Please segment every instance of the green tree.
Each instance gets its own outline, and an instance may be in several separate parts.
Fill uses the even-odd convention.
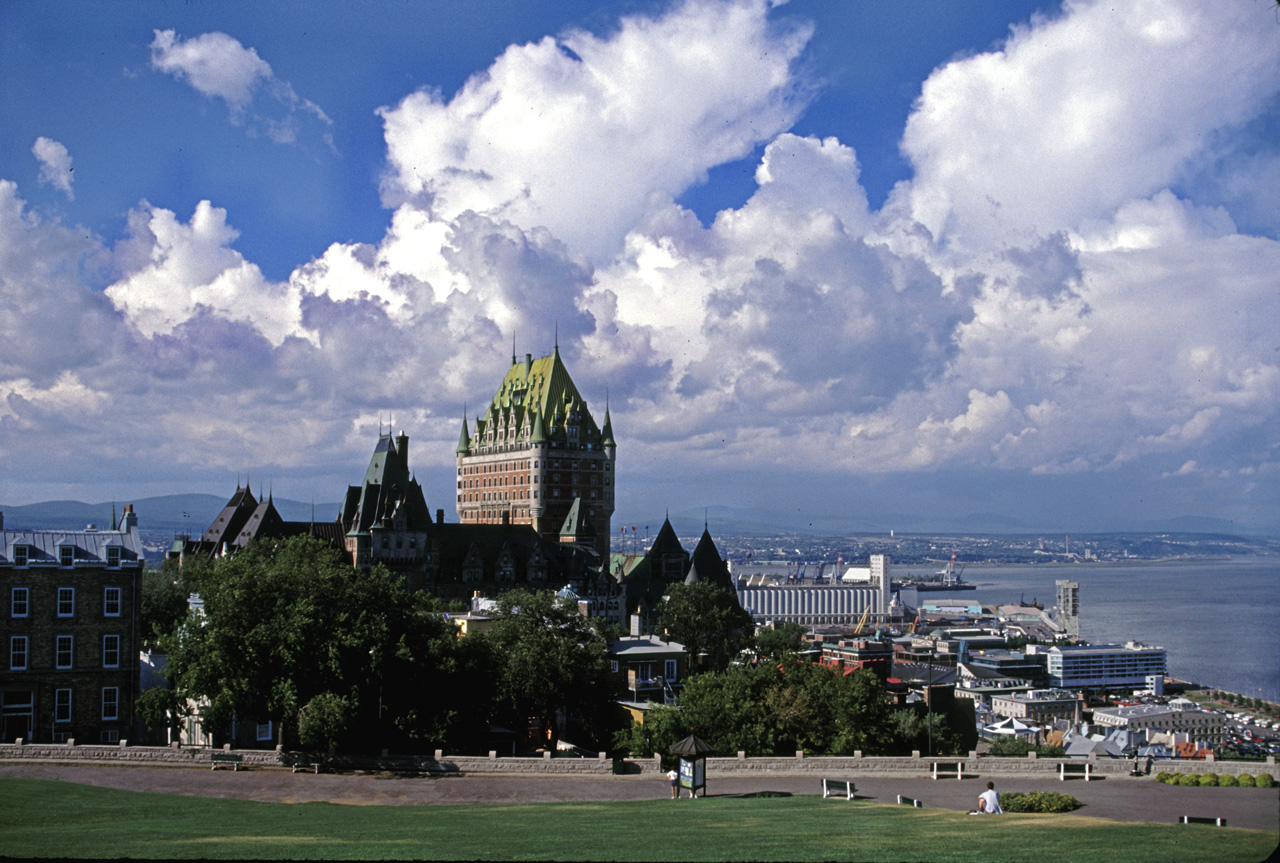
[[[519,588],[500,595],[491,627],[478,637],[489,652],[498,709],[512,727],[523,728],[531,717],[546,734],[547,745],[554,747],[559,731],[556,717],[559,712],[581,731],[593,744],[608,739],[608,715],[613,698],[608,659],[608,646],[599,624],[582,617],[575,604],[559,598],[552,591],[530,592]]]
[[[439,697],[461,673],[456,662],[458,634],[422,596],[407,594],[401,578],[378,566],[368,573],[358,572],[340,552],[307,537],[253,542],[234,557],[221,558],[196,581],[204,603],[204,614],[191,614],[162,645],[169,654],[168,674],[176,699],[198,701],[205,726],[218,732],[233,716],[277,723],[279,743],[291,744],[297,738],[303,707],[317,706],[308,737],[370,748],[413,739],[425,745],[446,740],[450,729],[471,719],[449,711],[450,700]]]
[[[762,628],[754,637],[753,646],[759,656],[779,660],[805,649],[803,638],[807,631],[805,627],[795,623],[788,622],[779,626]]]
[[[676,641],[684,645],[689,656],[691,669],[697,670],[699,653],[707,653],[706,669],[724,669],[747,643],[752,633],[752,616],[739,605],[735,595],[709,582],[696,582],[691,585],[676,584],[671,586],[665,600],[659,608],[658,629],[666,632]]]
[[[143,572],[139,602],[139,631],[144,649],[158,649],[161,637],[168,634],[186,618],[189,594],[196,591],[195,585],[201,573],[210,566],[205,560],[190,560],[180,566],[177,559],[167,558],[157,567],[149,567]]]
[[[618,745],[642,756],[667,752],[672,744],[692,732],[726,755],[742,750],[751,755],[788,755],[799,749],[817,755],[846,755],[860,750],[872,755],[887,751],[891,738],[883,686],[875,675],[862,670],[846,676],[821,666],[792,659],[780,663],[764,662],[754,665],[733,665],[724,671],[703,674],[689,680],[680,695],[680,708],[661,707],[650,711],[644,725],[631,728],[618,736]]]

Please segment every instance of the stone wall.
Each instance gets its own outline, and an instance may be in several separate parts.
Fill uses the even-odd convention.
[[[1086,759],[980,757],[973,753],[962,759],[928,758],[915,753],[908,757],[805,757],[801,752],[792,757],[747,757],[741,753],[734,757],[708,757],[707,771],[720,775],[735,773],[806,773],[834,778],[853,776],[929,777],[934,761],[940,763],[939,776],[955,781],[957,762],[963,762],[964,778],[984,776],[1057,776],[1060,763],[1080,766]],[[205,748],[130,746],[126,742],[116,745],[33,744],[0,744],[0,762],[31,761],[195,767],[210,767],[212,751],[228,751],[241,756],[244,767],[285,769],[308,756],[275,750],[212,750]],[[602,754],[595,758],[499,757],[493,751],[487,756],[449,756],[438,750],[432,755],[384,755],[377,757],[335,755],[325,760],[326,767],[333,770],[444,773],[498,773],[528,775],[607,775],[615,772],[615,763]],[[1280,781],[1280,771],[1273,756],[1264,762],[1182,761],[1156,761],[1151,772],[1239,774],[1267,773]],[[665,773],[660,757],[644,759],[625,759],[618,763],[617,772],[651,775]],[[1098,776],[1127,776],[1134,762],[1121,759],[1087,759]]]

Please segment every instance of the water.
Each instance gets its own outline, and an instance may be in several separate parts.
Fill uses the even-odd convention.
[[[974,591],[921,593],[921,602],[955,600],[987,605],[1037,600],[1048,609],[1055,605],[1055,580],[1066,578],[1079,582],[1080,637],[1093,643],[1122,643],[1132,640],[1166,647],[1170,677],[1280,703],[1280,561],[1266,558],[1243,558],[1209,563],[1154,563],[1115,565],[967,567],[963,579],[978,586]],[[910,567],[900,567],[894,575],[902,578]]]

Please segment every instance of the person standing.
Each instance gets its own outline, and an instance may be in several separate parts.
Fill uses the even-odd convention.
[[[986,785],[986,790],[979,797],[977,811],[982,814],[1004,814],[1000,805],[998,792],[995,791],[993,782],[988,781]]]
[[[670,786],[671,798],[675,800],[678,794],[677,786],[678,774],[676,770],[672,769],[667,773],[667,777]]]

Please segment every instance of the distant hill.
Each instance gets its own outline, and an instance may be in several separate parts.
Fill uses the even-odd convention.
[[[117,519],[122,514],[124,503],[132,503],[138,518],[140,530],[147,534],[202,534],[226,503],[227,498],[206,494],[180,494],[121,501],[90,504],[77,501],[51,501],[19,506],[0,505],[6,528],[62,530],[78,530],[92,524],[105,529],[111,524],[113,505]],[[312,519],[313,504],[274,497],[273,502],[281,517],[287,521],[308,521]],[[335,519],[341,506],[336,503],[318,503],[314,505],[315,520],[326,522]]]

